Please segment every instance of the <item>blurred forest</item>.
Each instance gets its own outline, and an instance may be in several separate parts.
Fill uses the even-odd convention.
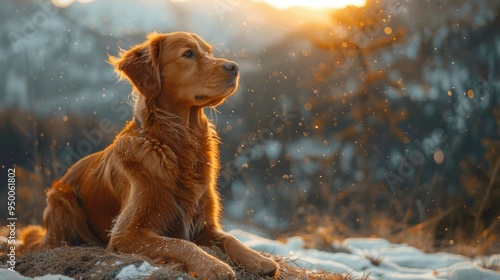
[[[220,49],[216,54],[239,62],[242,74],[240,90],[224,104],[206,112],[216,124],[222,140],[219,187],[223,197],[225,220],[257,226],[276,238],[289,231],[324,236],[374,236],[398,238],[405,243],[410,235],[431,238],[424,240],[437,247],[460,243],[483,252],[498,252],[500,229],[500,94],[500,2],[492,0],[450,0],[420,1],[368,0],[366,6],[319,12],[300,9],[277,10],[263,3],[240,1],[220,11],[209,1],[198,1],[195,9],[187,2],[151,1],[97,1],[86,4],[76,3],[66,8],[55,7],[50,1],[8,1],[0,11],[0,147],[1,182],[7,182],[7,168],[17,166],[19,218],[23,224],[40,223],[45,204],[43,191],[77,160],[108,145],[131,116],[129,101],[130,85],[118,83],[112,69],[105,61],[107,57],[144,40],[145,34],[154,30],[162,32],[185,30],[197,33]],[[5,203],[0,203],[2,221],[6,217]],[[6,188],[1,188],[1,200],[6,201]],[[109,122],[113,123],[113,129],[102,129]]]

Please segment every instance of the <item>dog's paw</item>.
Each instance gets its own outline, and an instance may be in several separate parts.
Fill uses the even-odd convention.
[[[214,263],[207,267],[201,267],[195,271],[195,272],[199,278],[199,279],[206,280],[231,280],[236,279],[236,276],[233,270],[228,265],[221,262],[217,263]]]
[[[234,261],[241,265],[246,271],[255,274],[262,276],[274,277],[279,275],[279,269],[280,267],[278,263],[271,259],[262,255],[261,254],[250,249],[245,252],[241,256],[236,258]]]
[[[193,262],[188,265],[188,269],[193,272],[197,275],[199,279],[206,280],[231,280],[236,279],[235,273],[231,267],[225,263],[207,254],[205,254],[196,258]]]
[[[226,252],[232,261],[233,261],[238,265],[242,266],[247,272],[264,276],[274,277],[279,275],[279,269],[280,267],[277,262],[249,248],[232,236],[224,234],[222,238],[223,245]]]

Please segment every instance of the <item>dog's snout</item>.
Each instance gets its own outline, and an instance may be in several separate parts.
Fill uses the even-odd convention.
[[[239,65],[234,62],[225,62],[223,66],[224,70],[225,70],[234,74],[237,74],[239,70]]]

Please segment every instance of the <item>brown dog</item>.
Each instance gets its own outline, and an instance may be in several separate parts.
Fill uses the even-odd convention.
[[[219,196],[216,190],[216,181],[219,169],[218,137],[213,125],[208,121],[202,107],[219,105],[238,88],[239,68],[235,62],[214,58],[211,52],[211,46],[194,34],[177,32],[166,34],[150,33],[145,42],[121,53],[119,58],[109,56],[109,60],[119,74],[130,81],[134,88],[136,99],[133,119],[106,149],[83,158],[70,168],[66,174],[47,191],[47,206],[44,212],[45,233],[39,226],[26,229],[23,235],[25,252],[36,248],[60,246],[63,242],[75,245],[88,243],[107,246],[109,250],[139,254],[156,263],[168,260],[178,261],[186,265],[187,269],[203,279],[232,279],[236,277],[231,267],[206,253],[198,245],[209,246],[216,245],[223,249],[233,261],[250,272],[270,276],[277,275],[279,267],[276,262],[250,249],[234,238],[221,230],[220,222],[221,208]]]

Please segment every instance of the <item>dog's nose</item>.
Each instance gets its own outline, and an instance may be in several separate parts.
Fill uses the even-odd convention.
[[[226,62],[223,66],[223,67],[225,70],[234,74],[238,74],[237,73],[239,70],[239,65],[234,62]]]

